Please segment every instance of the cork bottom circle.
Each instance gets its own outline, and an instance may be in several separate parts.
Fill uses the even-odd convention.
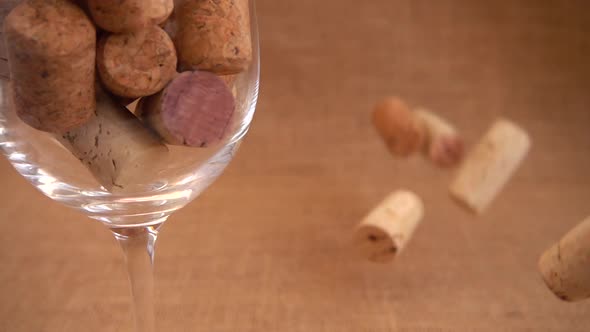
[[[362,225],[357,228],[355,234],[354,243],[357,250],[363,257],[374,262],[384,263],[392,261],[395,257],[398,251],[398,246],[394,238],[384,230],[373,225]]]

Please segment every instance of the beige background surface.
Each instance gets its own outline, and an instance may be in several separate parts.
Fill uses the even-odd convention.
[[[590,212],[590,1],[475,1],[375,0],[371,1],[259,0],[263,69],[261,98],[255,122],[240,152],[221,179],[198,200],[172,217],[161,233],[157,256],[159,331],[590,331],[590,301],[573,304],[559,302],[544,286],[535,269],[538,254]],[[0,163],[0,331],[131,331],[130,302],[121,254],[106,228],[45,198],[20,178],[4,159]],[[436,170],[418,159],[405,162],[391,159],[369,124],[368,109],[378,97],[393,93],[405,96],[412,104],[430,107],[453,120],[472,144],[496,116],[508,116],[529,130],[535,147],[516,176],[485,216],[476,219],[447,200],[446,188],[453,173]],[[393,265],[376,265],[357,259],[350,250],[351,229],[372,206],[394,188],[410,188],[424,197],[427,216],[409,246]]]

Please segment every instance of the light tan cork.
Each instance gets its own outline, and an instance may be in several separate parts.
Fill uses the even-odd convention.
[[[13,90],[13,98],[17,114],[27,124],[37,129],[54,133],[61,133],[84,124],[91,116],[95,109],[95,60],[96,32],[93,24],[80,8],[69,1],[61,0],[29,0],[23,2],[11,11],[4,23],[4,29]]]
[[[421,150],[427,138],[427,133],[426,128],[421,121],[418,120],[415,115],[409,108],[407,104],[401,99],[396,97],[388,97],[378,102],[374,107],[372,117],[373,123],[376,129],[388,148],[391,154],[395,156],[406,157],[411,155]]]
[[[546,284],[553,293],[562,300],[569,301],[576,301],[588,298],[590,297],[590,217],[587,218],[571,230],[541,256],[538,264],[539,270]]]
[[[182,70],[203,70],[225,75],[230,74],[236,74],[247,69],[252,59],[252,49],[250,31],[250,22],[248,4],[248,0],[221,0],[217,1],[199,0],[185,0],[178,7],[175,14],[176,22],[175,44],[179,55],[179,62]]]
[[[415,230],[423,218],[424,208],[422,201],[419,196],[409,191],[403,190],[399,190],[392,193],[388,196],[375,208],[370,212],[356,229],[354,238],[355,246],[360,254],[370,261],[383,263],[392,261],[397,255],[407,244]]]
[[[531,144],[528,134],[521,128],[508,120],[500,119],[495,122],[485,135],[469,154],[460,167],[454,180],[450,186],[450,195],[462,206],[476,213],[482,213],[502,189],[524,159],[528,152]]]
[[[119,104],[116,100],[99,89],[97,96],[97,110],[89,122],[83,126],[59,136],[58,140],[83,163],[84,163],[103,187],[110,191],[123,191],[146,182],[155,177],[156,173],[163,167],[162,162],[166,160],[168,150],[155,135],[143,126],[141,122],[123,106]]]
[[[99,42],[97,53],[97,67],[101,79],[107,89],[118,96],[129,98],[137,98],[154,94],[163,89],[176,75],[177,57],[173,42],[163,29],[155,25],[138,32],[106,35]]]

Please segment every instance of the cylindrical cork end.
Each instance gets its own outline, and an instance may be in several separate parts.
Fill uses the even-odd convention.
[[[462,161],[464,153],[464,144],[462,139],[455,128],[449,122],[433,112],[423,109],[417,109],[415,113],[418,119],[423,123],[427,130],[427,137],[423,151],[426,157],[437,166],[443,168],[448,168],[456,166]]]
[[[107,89],[118,96],[129,98],[137,98],[154,94],[163,89],[170,80],[176,75],[177,57],[173,42],[165,31],[157,26],[152,26],[143,30],[135,32],[122,34],[113,34],[105,36],[99,42],[97,53],[97,67],[102,81]]]
[[[377,131],[384,141],[391,153],[396,156],[407,157],[421,150],[426,140],[426,129],[423,125],[410,110],[408,106],[402,99],[395,97],[389,97],[378,102],[373,109],[373,123]]]
[[[587,219],[571,230],[557,243],[543,253],[539,260],[538,265],[540,273],[547,287],[559,298],[565,301],[577,301],[590,298],[590,216]]]
[[[424,209],[422,201],[417,195],[409,191],[400,190],[391,194],[373,210],[368,215],[355,230],[354,241],[357,251],[365,258],[372,262],[384,263],[392,261],[397,255],[407,244],[422,218]]]
[[[427,157],[437,166],[443,168],[450,168],[459,164],[463,158],[464,152],[464,144],[462,139],[457,136],[451,136],[447,137],[441,137],[433,141],[429,144]]]
[[[88,8],[96,24],[104,30],[115,33],[122,33],[134,31],[142,29],[153,23],[150,16],[151,4],[146,5],[146,0],[87,0]]]
[[[161,93],[141,99],[137,109],[137,114],[169,144],[196,147],[208,147],[218,143],[224,138],[235,108],[234,97],[226,85],[219,77],[212,73],[195,71],[180,73]]]
[[[355,233],[355,241],[358,252],[364,257],[371,261],[381,263],[386,263],[392,261],[396,256],[401,247],[402,243],[400,243],[399,238],[394,238],[385,230],[374,225],[363,224],[359,225]]]
[[[517,169],[528,153],[531,144],[527,133],[521,128],[512,122],[502,119],[496,121],[480,141],[473,149],[461,165],[454,180],[451,184],[449,190],[451,197],[463,207],[477,214],[481,214],[491,203]]]

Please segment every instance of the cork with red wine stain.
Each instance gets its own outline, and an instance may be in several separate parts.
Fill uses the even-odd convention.
[[[463,140],[452,125],[436,114],[422,109],[412,111],[402,99],[395,97],[389,97],[382,100],[375,105],[373,112],[373,124],[393,155],[401,157],[408,157],[420,151],[432,162],[439,167],[444,168],[453,167],[460,163],[463,157]]]
[[[442,168],[448,168],[456,166],[462,161],[464,154],[464,143],[462,138],[453,125],[439,115],[428,110],[419,108],[414,112],[416,116],[423,124],[427,129],[427,134],[426,141],[423,147],[424,154],[436,165]]]
[[[169,144],[196,147],[207,147],[217,144],[224,138],[235,109],[235,99],[224,81],[214,74],[201,71],[180,73],[163,91],[155,95],[142,98],[139,103],[136,114],[142,118],[146,124],[156,132]]]

